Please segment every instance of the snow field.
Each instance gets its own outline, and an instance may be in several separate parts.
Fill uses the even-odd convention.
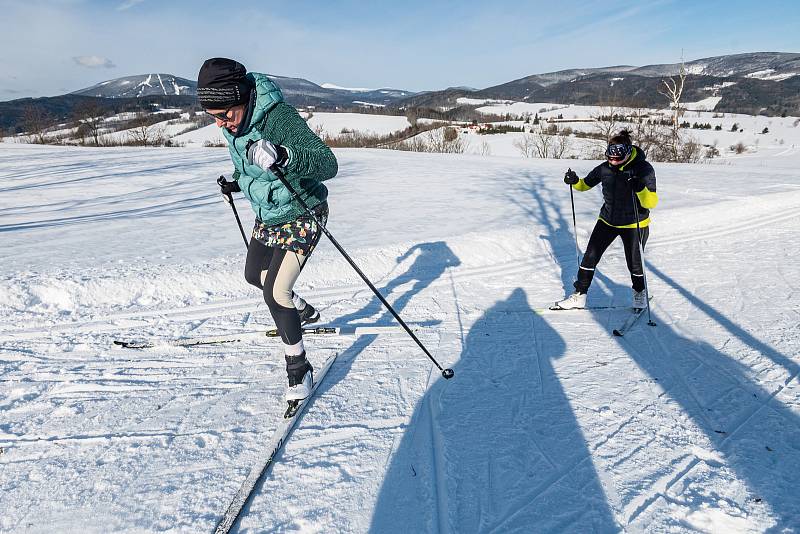
[[[439,361],[457,374],[446,382],[407,335],[306,337],[309,358],[318,366],[334,351],[340,356],[240,521],[239,531],[364,532],[792,532],[800,523],[795,487],[800,465],[800,392],[793,236],[800,213],[797,155],[732,159],[725,165],[656,165],[660,196],[646,253],[655,328],[641,323],[622,339],[609,334],[625,317],[625,310],[537,313],[570,289],[576,265],[569,194],[561,179],[567,164],[584,176],[597,162],[404,153],[374,150],[336,150],[341,174],[330,182],[330,230],[404,317]],[[0,448],[1,532],[211,531],[279,421],[285,376],[279,341],[259,340],[226,346],[113,350],[111,339],[210,335],[253,330],[272,324],[259,293],[242,282],[243,244],[229,207],[220,200],[213,180],[230,169],[226,149],[88,149],[0,144],[0,221],[4,268],[0,276]],[[296,287],[333,324],[390,324],[392,319],[332,246],[323,240]],[[630,298],[629,279],[618,242],[605,254],[589,296],[590,305],[626,305]],[[579,243],[584,248],[602,200],[595,190],[575,195]],[[246,202],[236,199],[246,229],[252,221]]]

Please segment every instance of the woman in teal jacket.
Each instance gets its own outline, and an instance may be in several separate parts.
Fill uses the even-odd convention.
[[[261,289],[284,345],[289,386],[286,395],[288,403],[309,396],[313,381],[313,369],[307,359],[302,337],[301,325],[318,319],[319,315],[312,306],[295,294],[292,288],[321,235],[321,229],[269,168],[277,164],[287,180],[324,225],[328,219],[327,189],[322,182],[335,176],[338,169],[334,154],[310,128],[294,108],[285,103],[277,85],[265,75],[247,72],[244,66],[231,59],[213,58],[204,62],[198,76],[198,98],[202,107],[214,118],[226,139],[234,168],[233,181],[221,184],[223,194],[241,191],[250,202],[256,219],[247,254],[245,277],[249,283]]]

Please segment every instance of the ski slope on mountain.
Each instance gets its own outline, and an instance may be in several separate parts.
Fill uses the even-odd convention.
[[[330,230],[454,378],[447,382],[406,334],[308,336],[309,360],[317,367],[333,352],[339,355],[233,532],[792,532],[800,529],[797,477],[800,472],[800,309],[797,303],[796,231],[800,218],[800,154],[790,150],[702,165],[655,164],[660,196],[646,253],[654,328],[642,321],[622,339],[610,333],[626,319],[630,283],[618,241],[605,254],[589,294],[589,305],[623,308],[549,313],[539,311],[569,291],[577,265],[569,193],[561,178],[568,165],[584,176],[597,162],[547,160],[339,149],[340,174],[330,182]],[[114,349],[114,339],[163,339],[257,331],[273,325],[258,291],[243,282],[244,244],[229,207],[221,201],[214,179],[231,170],[225,148],[146,149],[50,147],[0,143],[0,451],[0,532],[211,532],[281,421],[285,375],[279,340],[265,338],[218,346]],[[329,242],[322,241],[295,288],[332,325],[389,325],[394,321]],[[602,202],[598,189],[574,194],[580,247],[584,248]],[[248,205],[241,196],[235,202],[246,228],[253,224]]]

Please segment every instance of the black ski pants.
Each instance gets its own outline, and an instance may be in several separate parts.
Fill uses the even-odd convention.
[[[610,226],[602,221],[598,220],[592,232],[574,284],[576,291],[580,293],[587,293],[592,281],[596,267],[605,251],[617,237],[622,238],[627,266],[631,276],[633,290],[642,291],[645,285],[641,255],[637,243],[637,228],[618,228]],[[644,226],[640,231],[643,250],[649,235],[649,226]]]

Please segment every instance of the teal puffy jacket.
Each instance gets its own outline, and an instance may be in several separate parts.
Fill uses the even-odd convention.
[[[250,140],[264,139],[286,148],[289,156],[284,172],[287,180],[311,209],[326,200],[328,192],[322,182],[335,176],[338,170],[337,161],[332,152],[308,126],[304,120],[293,107],[283,102],[283,96],[278,86],[264,74],[248,73],[247,77],[255,86],[256,97],[249,123],[240,127],[235,135],[222,127],[235,169],[233,175],[259,220],[268,225],[281,224],[299,218],[305,211],[274,174],[255,165],[248,164],[246,157],[246,146]]]

